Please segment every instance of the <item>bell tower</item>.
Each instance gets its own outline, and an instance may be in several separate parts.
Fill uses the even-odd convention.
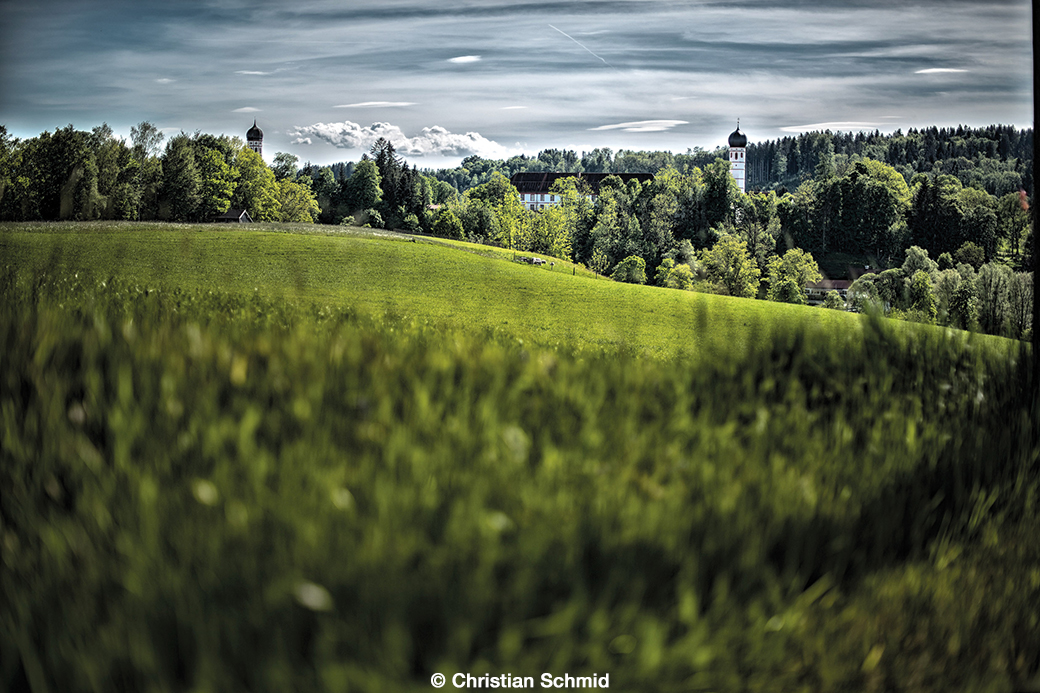
[[[746,152],[747,138],[739,129],[739,119],[736,130],[730,134],[728,141],[729,147],[729,157],[731,174],[738,185],[742,193],[746,192]]]
[[[262,130],[258,128],[254,118],[254,125],[246,132],[247,146],[258,154],[262,156],[262,150],[263,134]]]

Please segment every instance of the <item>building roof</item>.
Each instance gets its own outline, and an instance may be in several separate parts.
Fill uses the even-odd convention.
[[[833,290],[847,290],[853,282],[850,280],[839,280],[823,279],[819,282],[806,284],[805,288],[810,289],[822,290],[826,291]]]
[[[228,211],[213,218],[216,221],[238,221],[244,219],[250,222],[252,221],[250,217],[245,209],[229,209]]]
[[[594,194],[598,194],[601,182],[609,176],[616,176],[626,183],[631,180],[638,180],[644,183],[654,179],[654,175],[650,173],[570,173],[548,172],[523,172],[512,175],[511,182],[519,193],[548,193],[556,180],[561,178],[576,177],[586,182]]]
[[[747,145],[747,138],[745,134],[740,131],[739,128],[729,135],[728,143],[730,147],[739,148],[745,148]]]
[[[247,140],[263,140],[263,134],[262,130],[257,127],[255,119],[252,127],[248,130],[246,134]]]

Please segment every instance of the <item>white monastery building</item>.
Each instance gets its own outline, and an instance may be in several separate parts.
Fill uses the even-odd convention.
[[[645,183],[655,177],[651,173],[570,173],[548,172],[523,172],[512,175],[511,183],[518,191],[521,203],[527,209],[534,211],[561,204],[560,195],[550,192],[554,182],[560,178],[577,177],[587,184],[592,202],[597,199],[601,183],[609,176],[616,176],[626,183],[633,178]],[[746,193],[746,156],[747,138],[739,129],[739,120],[738,127],[728,138],[730,171],[742,193]],[[255,127],[249,131],[260,131]]]
[[[520,172],[512,176],[511,183],[518,191],[522,205],[527,209],[536,210],[559,205],[562,201],[560,195],[550,192],[553,184],[559,178],[577,177],[586,183],[591,193],[591,199],[594,203],[598,197],[600,186],[605,178],[613,175],[626,183],[634,178],[642,183],[653,180],[654,175],[649,173],[569,173],[547,172]]]

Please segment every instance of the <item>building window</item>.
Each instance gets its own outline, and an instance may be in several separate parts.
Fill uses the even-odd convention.
[[[555,200],[555,195],[553,194],[554,195],[550,195],[550,202],[554,202]]]

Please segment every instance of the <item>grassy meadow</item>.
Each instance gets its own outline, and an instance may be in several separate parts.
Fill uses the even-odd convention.
[[[1040,681],[1040,469],[1040,405],[1026,345],[831,311],[625,285],[557,268],[533,267],[424,239],[313,227],[248,230],[183,226],[85,224],[0,227],[0,681],[6,691],[429,691],[432,674],[481,676],[610,675],[610,688],[628,691],[1010,691],[1035,689]]]
[[[355,309],[366,313],[402,315],[443,327],[504,334],[544,346],[565,345],[582,349],[628,350],[663,358],[694,354],[716,340],[731,350],[781,324],[815,324],[856,335],[860,328],[860,315],[618,283],[595,276],[560,260],[554,269],[511,262],[512,251],[471,244],[357,229],[334,229],[324,236],[292,226],[262,231],[210,226],[71,224],[15,225],[0,233],[0,252],[16,260],[25,272],[71,273],[99,281],[117,275],[145,286],[197,288],[243,294],[259,291],[265,295]]]

